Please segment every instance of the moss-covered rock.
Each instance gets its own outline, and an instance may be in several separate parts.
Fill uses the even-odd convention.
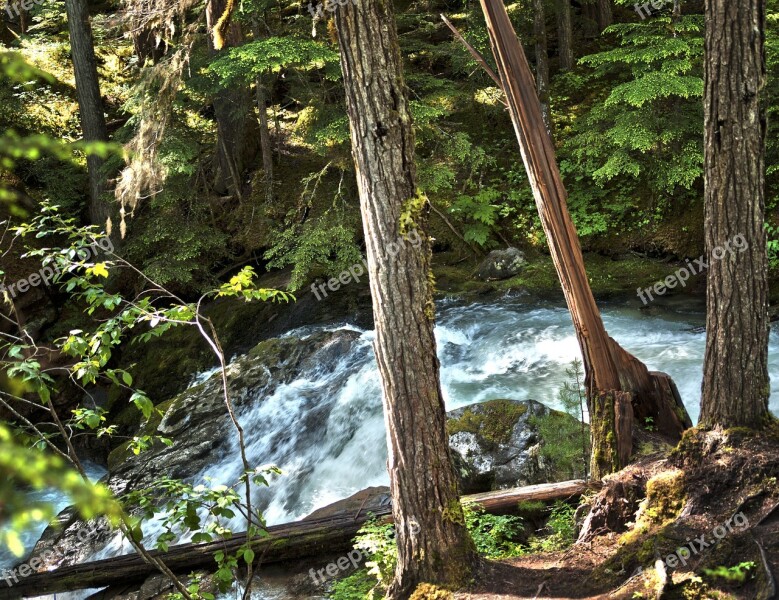
[[[496,399],[447,412],[447,430],[456,468],[461,479],[461,491],[466,494],[557,480],[558,468],[542,457],[541,448],[543,441],[538,434],[538,418],[547,416],[555,412],[539,402],[532,400],[521,401],[506,399]],[[559,413],[560,418],[575,420],[564,413]]]

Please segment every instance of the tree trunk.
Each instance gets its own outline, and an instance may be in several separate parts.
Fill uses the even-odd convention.
[[[547,129],[551,133],[552,129],[551,124],[549,90],[549,67],[545,18],[545,0],[533,0],[534,8],[534,26],[536,69],[536,81],[538,94],[541,105],[543,119]]]
[[[445,410],[441,390],[434,334],[434,307],[430,275],[431,243],[425,232],[427,201],[417,190],[414,160],[414,137],[393,12],[391,2],[362,2],[337,8],[335,15],[367,252],[376,334],[374,347],[382,383],[388,450],[388,462],[398,549],[396,577],[388,592],[391,598],[407,598],[422,581],[457,588],[468,582],[477,554],[464,524],[445,426]],[[408,234],[415,229],[423,241],[415,246],[408,242]]]
[[[597,0],[597,21],[599,30],[602,31],[613,23],[613,12],[611,0]]]
[[[89,142],[106,142],[108,137],[101,96],[87,2],[86,0],[66,0],[65,4],[66,8],[80,117],[83,139]],[[105,185],[105,175],[103,171],[104,159],[92,153],[86,157],[90,187],[90,222],[103,227],[111,214],[111,206],[101,198]]]
[[[598,394],[609,393],[612,400],[622,398],[616,392],[631,393],[634,417],[643,425],[645,418],[652,418],[659,431],[677,441],[685,428],[692,425],[670,377],[661,373],[649,372],[644,364],[624,350],[607,334],[590,288],[576,231],[567,208],[567,196],[556,161],[553,143],[544,125],[539,101],[534,92],[533,79],[526,59],[501,0],[481,0],[487,22],[492,48],[499,70],[523,159],[552,256],[565,295],[584,360],[587,392],[591,415],[596,411],[593,402]],[[593,455],[599,451],[593,439]]]
[[[243,176],[251,166],[257,155],[259,137],[257,123],[253,113],[253,104],[249,86],[233,85],[226,88],[220,88],[214,95],[213,100],[215,116],[217,123],[217,144],[214,163],[214,188],[219,194],[228,192],[240,199],[242,198]],[[209,32],[213,32],[215,26],[226,10],[228,0],[207,0],[206,21]],[[243,44],[243,36],[239,22],[231,21],[224,32],[223,39],[225,48],[235,47]],[[209,45],[212,55],[216,53],[212,36],[209,36]]]
[[[583,34],[586,39],[593,39],[597,37],[599,32],[598,23],[598,14],[597,7],[593,2],[596,0],[590,0],[581,4],[581,19]]]
[[[267,112],[265,88],[263,84],[262,76],[258,76],[256,80],[256,101],[259,120],[260,138],[260,142],[263,164],[265,195],[266,202],[270,204],[273,200],[273,182],[274,178],[273,167],[273,159],[271,145],[271,140]],[[259,22],[255,21],[254,31],[255,35],[255,39],[260,39],[260,29]]]
[[[766,238],[764,229],[766,112],[760,100],[767,80],[764,43],[766,0],[745,0],[735,3],[725,0],[706,0],[705,79],[705,246],[708,264],[706,343],[702,397],[701,424],[711,427],[758,426],[767,420],[770,389],[767,365],[767,351],[769,331]]]
[[[561,71],[568,71],[573,68],[574,60],[572,45],[572,31],[571,8],[570,0],[556,0],[557,29],[559,62]]]
[[[256,81],[256,94],[257,108],[259,117],[260,141],[263,164],[265,195],[266,203],[272,203],[274,197],[273,188],[274,177],[273,166],[273,161],[266,103],[265,89],[262,82],[262,78],[258,77]]]

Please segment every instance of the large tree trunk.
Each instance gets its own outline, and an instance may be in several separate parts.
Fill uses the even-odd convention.
[[[90,142],[104,142],[108,140],[106,124],[100,90],[87,2],[86,0],[66,0],[65,4],[66,8],[80,117],[83,139]],[[86,156],[90,187],[90,220],[94,225],[104,226],[111,214],[111,206],[101,198],[105,184],[105,175],[103,171],[104,160],[95,154]]]
[[[770,389],[767,365],[767,350],[769,333],[766,240],[764,226],[766,114],[760,98],[767,81],[764,42],[766,0],[746,0],[736,3],[726,0],[706,0],[705,79],[705,247],[709,266],[707,284],[707,334],[702,395],[701,423],[707,426],[758,426],[767,420]]]
[[[213,100],[217,129],[217,144],[214,163],[214,188],[219,193],[228,192],[241,200],[244,174],[251,166],[256,157],[259,146],[259,132],[254,114],[251,92],[248,86],[235,85],[227,88],[221,88],[214,95]],[[207,28],[212,32],[227,8],[228,0],[208,0],[206,15]],[[235,21],[230,21],[222,36],[225,48],[236,47],[244,43],[240,24]],[[215,53],[213,37],[209,35],[210,52]]]
[[[538,94],[541,105],[543,118],[547,129],[551,134],[552,129],[551,124],[549,90],[549,67],[545,15],[545,0],[533,0],[534,8],[534,26],[536,69],[536,81]]]
[[[644,364],[623,349],[607,334],[590,288],[576,231],[567,208],[567,195],[556,161],[553,143],[544,125],[539,101],[534,92],[533,79],[525,56],[501,0],[481,0],[495,57],[525,166],[551,253],[571,315],[584,360],[590,414],[625,414],[616,403],[624,403],[624,392],[631,395],[633,415],[642,424],[650,417],[661,433],[676,441],[691,423],[672,381],[666,374],[649,372]],[[630,431],[618,417],[609,426],[609,431],[593,440],[616,438],[611,448],[600,448],[593,444],[593,469],[600,475],[624,466],[625,454],[612,449],[626,447]],[[596,397],[611,406],[593,406]]]
[[[559,59],[560,63],[560,70],[567,71],[573,68],[574,61],[572,45],[572,31],[571,8],[570,0],[556,0],[557,30]]]
[[[397,574],[389,592],[392,598],[407,598],[421,581],[458,588],[468,581],[477,555],[464,524],[445,426],[445,410],[442,395],[434,334],[434,308],[430,270],[430,241],[425,232],[427,203],[417,190],[414,160],[414,137],[391,2],[366,1],[337,8],[335,15],[365,237],[376,334],[374,348],[381,377],[388,448],[388,462],[398,549]],[[414,245],[408,239],[412,229],[419,234],[422,243]]]

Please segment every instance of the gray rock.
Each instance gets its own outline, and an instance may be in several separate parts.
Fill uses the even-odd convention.
[[[491,251],[484,261],[480,265],[477,270],[476,275],[479,279],[487,281],[500,280],[511,278],[519,274],[527,263],[527,261],[523,253],[516,248],[511,247],[506,249]]]
[[[533,418],[548,415],[553,410],[534,400],[523,401],[499,399],[471,405],[447,413],[447,429],[456,467],[459,473],[462,493],[475,493],[547,482],[556,480],[556,466],[545,461],[540,451],[543,442],[539,437]]]

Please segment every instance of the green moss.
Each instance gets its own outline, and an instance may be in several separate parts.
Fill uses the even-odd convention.
[[[450,600],[454,597],[451,592],[431,584],[425,583],[421,583],[410,596],[408,600]]]
[[[511,437],[512,431],[518,420],[527,410],[527,405],[503,399],[498,399],[479,404],[480,409],[479,413],[474,412],[471,407],[466,408],[458,419],[449,419],[447,423],[447,432],[450,436],[460,432],[466,432],[481,436],[489,442],[496,445],[508,443]]]
[[[465,518],[462,506],[459,499],[455,499],[450,502],[448,506],[443,509],[442,515],[443,519],[459,525],[465,526]]]
[[[647,495],[639,510],[638,523],[643,521],[649,524],[656,524],[668,522],[676,518],[684,506],[686,497],[684,472],[680,470],[673,470],[660,473],[652,478],[647,483]]]

